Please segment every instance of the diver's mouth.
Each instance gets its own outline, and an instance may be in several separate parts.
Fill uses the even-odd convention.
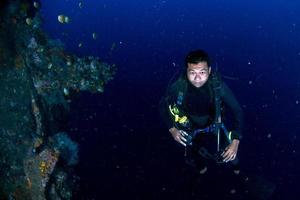
[[[199,83],[194,83],[192,84],[196,87],[199,87],[203,85],[204,84],[197,82]]]

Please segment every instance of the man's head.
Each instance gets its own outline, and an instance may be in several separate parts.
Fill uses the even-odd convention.
[[[202,87],[208,80],[209,76],[211,72],[210,61],[208,54],[202,50],[191,51],[185,58],[185,62],[187,69],[187,78],[192,85],[198,88]]]

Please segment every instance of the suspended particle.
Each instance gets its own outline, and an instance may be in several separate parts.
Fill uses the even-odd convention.
[[[66,66],[71,66],[72,64],[72,63],[69,59],[66,64],[68,65]]]
[[[35,1],[34,0],[33,5],[37,10],[40,6],[39,3]]]
[[[53,65],[54,64],[50,63],[48,65],[48,69],[51,69]]]
[[[30,26],[31,24],[32,26],[32,19],[30,18],[26,18],[26,24]]]
[[[63,15],[58,15],[58,17],[57,18],[60,23],[64,23],[64,20],[65,16]]]
[[[231,189],[230,192],[230,194],[235,194],[236,192],[236,190],[235,189]]]
[[[69,17],[62,14],[60,16],[59,14],[57,18],[59,22],[63,24],[68,23],[70,22],[70,18]]]
[[[98,33],[94,32],[92,34],[93,39],[96,40],[97,38],[97,34]]]
[[[65,16],[65,23],[69,23],[70,22],[70,18],[67,16]]]
[[[63,92],[65,96],[69,96],[69,90],[67,88],[63,88]]]
[[[81,0],[78,5],[80,9],[81,8],[83,7],[83,2]]]

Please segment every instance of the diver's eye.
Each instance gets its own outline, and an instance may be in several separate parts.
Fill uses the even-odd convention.
[[[205,76],[208,75],[208,71],[201,71],[200,74],[201,75]]]
[[[191,75],[195,75],[197,74],[193,71],[190,71],[189,74]]]

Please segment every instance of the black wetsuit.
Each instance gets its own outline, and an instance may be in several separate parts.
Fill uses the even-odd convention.
[[[160,109],[163,120],[169,129],[173,127],[178,127],[172,115],[169,110],[169,105],[177,104],[187,117],[192,125],[193,129],[202,129],[207,127],[213,123],[215,116],[214,91],[211,75],[209,79],[202,87],[198,88],[195,87],[187,80],[186,75],[182,75],[179,79],[172,84],[168,89],[165,96],[162,99],[160,105]],[[232,133],[231,135],[231,139],[241,139],[241,135],[243,123],[243,113],[241,107],[232,92],[225,83],[220,80],[221,89],[220,93],[223,107],[226,111],[226,113],[232,114],[232,118],[231,125],[230,129]],[[202,134],[202,135],[194,139],[192,149],[194,149],[194,154],[193,152],[191,157],[195,157],[195,152],[198,152],[199,147],[204,146],[210,148],[214,142],[216,145],[216,136],[211,134]],[[184,93],[182,103],[181,105],[178,105],[178,95],[179,91]],[[228,145],[224,143],[224,145],[220,148],[226,148],[224,147]],[[203,161],[199,161],[199,162],[203,164]]]
[[[211,159],[207,159],[198,154],[198,150],[201,146],[205,146],[212,141],[216,142],[216,136],[213,134],[203,134],[194,140],[192,146],[186,147],[186,163],[193,167],[191,171],[189,167],[183,169],[181,176],[176,176],[174,182],[178,182],[178,187],[176,190],[181,191],[178,196],[178,199],[221,199],[219,198],[232,200],[251,199],[268,199],[273,193],[275,188],[274,184],[266,181],[262,178],[259,179],[251,177],[241,170],[238,176],[233,170],[240,169],[236,160],[225,165],[218,165]],[[182,103],[179,107],[184,111],[184,113],[192,123],[193,128],[204,128],[210,125],[214,122],[215,112],[213,85],[212,74],[209,79],[202,87],[198,88],[194,87],[187,79],[185,73],[168,88],[167,92],[160,102],[160,109],[163,120],[169,129],[173,127],[178,127],[169,109],[169,105],[178,104],[179,91],[184,93]],[[224,108],[226,112],[222,116],[227,118],[227,114],[231,114],[230,120],[231,126],[229,130],[233,131],[232,139],[241,139],[241,135],[243,124],[243,112],[238,102],[233,94],[226,84],[221,81],[221,97]],[[209,173],[200,174],[206,166]],[[248,179],[253,180],[248,182]]]

